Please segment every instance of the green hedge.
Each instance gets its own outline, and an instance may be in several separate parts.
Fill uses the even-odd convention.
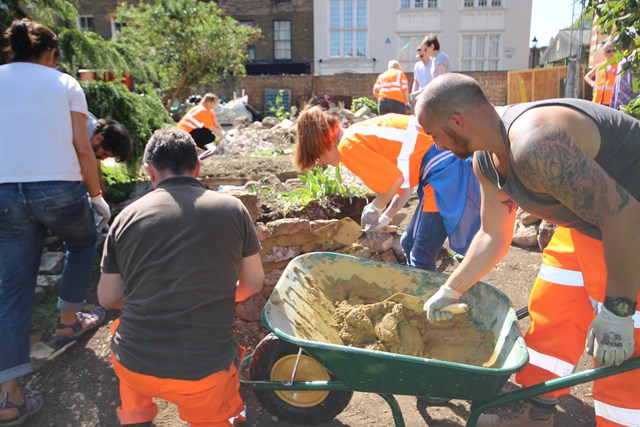
[[[154,131],[167,125],[175,123],[163,106],[160,101],[150,96],[137,94],[130,91],[121,83],[93,81],[81,83],[86,96],[90,112],[99,118],[107,118],[121,122],[127,129],[131,137],[134,148],[134,154],[127,163],[129,171],[136,173],[140,165],[145,145]]]

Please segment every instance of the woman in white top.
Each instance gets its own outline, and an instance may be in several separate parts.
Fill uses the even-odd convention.
[[[71,339],[96,326],[104,319],[104,309],[83,313],[85,294],[96,252],[97,230],[91,206],[105,223],[110,217],[109,209],[101,194],[97,175],[96,160],[87,135],[87,104],[83,91],[75,79],[56,70],[59,53],[57,35],[45,26],[27,19],[15,20],[5,34],[9,42],[10,64],[0,65],[0,194],[0,320],[0,424],[18,425],[24,423],[26,417],[40,409],[43,403],[42,395],[37,392],[20,389],[19,378],[32,371],[29,357],[31,316],[38,271],[47,229],[52,230],[65,243],[66,255],[61,281],[58,304],[60,315],[55,331],[56,337]]]

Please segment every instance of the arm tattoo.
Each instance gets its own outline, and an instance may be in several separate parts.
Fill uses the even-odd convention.
[[[565,130],[555,125],[532,125],[514,142],[513,147],[514,164],[522,181],[536,191],[545,193],[555,198],[585,220],[597,226],[602,226],[604,218],[617,215],[630,201],[630,195],[599,166],[578,147]]]

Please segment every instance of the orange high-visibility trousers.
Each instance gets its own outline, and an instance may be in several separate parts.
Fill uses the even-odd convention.
[[[119,421],[123,424],[131,424],[147,422],[153,420],[157,414],[157,406],[151,398],[157,397],[176,404],[181,419],[190,423],[191,427],[225,427],[234,426],[246,420],[246,409],[239,392],[240,386],[238,375],[238,366],[242,362],[245,352],[245,348],[240,346],[239,356],[231,364],[228,369],[216,372],[200,380],[185,380],[161,378],[137,373],[129,370],[119,363],[113,354],[111,358],[115,372],[120,381],[120,395],[122,404],[116,411]],[[115,320],[111,328],[113,336],[119,322]]]
[[[587,333],[591,323],[601,309],[605,294],[607,275],[602,242],[584,235],[576,230],[559,227],[544,251],[542,265],[531,294],[528,305],[531,323],[525,337],[530,359],[524,369],[516,375],[516,381],[523,386],[529,386],[573,373],[584,351]],[[640,426],[640,370],[637,369],[594,381],[593,390],[594,406],[598,426]],[[635,327],[635,349],[632,357],[640,355],[640,310],[633,315]],[[549,397],[557,397],[569,393],[568,388],[545,395]]]

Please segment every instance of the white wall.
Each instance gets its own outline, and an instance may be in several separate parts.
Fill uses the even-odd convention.
[[[449,55],[453,71],[473,70],[478,71],[495,69],[500,70],[528,69],[529,49],[529,33],[531,17],[532,0],[501,0],[501,7],[463,7],[464,0],[438,0],[438,8],[418,8],[400,9],[400,0],[367,0],[367,44],[365,57],[331,57],[329,29],[330,11],[329,0],[314,0],[314,56],[316,73],[322,75],[345,72],[365,73],[385,71],[389,59],[399,59],[404,71],[412,71],[415,60],[415,46],[426,34],[433,33],[439,38],[442,51]],[[473,54],[478,53],[478,43],[488,49],[492,46],[497,55],[486,62],[463,61],[463,46],[466,41],[470,41]],[[358,0],[354,0],[354,13]],[[486,0],[490,5],[493,0]],[[410,0],[411,5],[416,0]]]

